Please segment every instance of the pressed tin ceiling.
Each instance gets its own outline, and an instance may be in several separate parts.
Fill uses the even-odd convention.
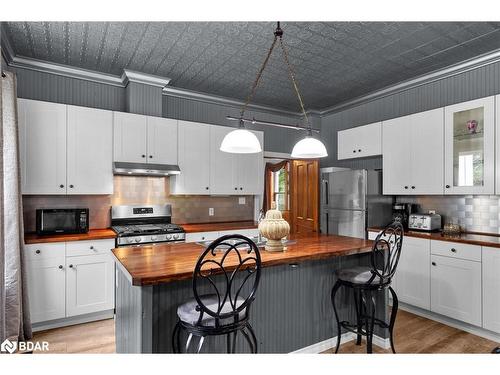
[[[272,22],[5,22],[3,30],[7,35],[15,55],[53,62],[118,75],[127,69],[171,78],[170,86],[244,100],[271,43],[275,26]],[[500,22],[282,22],[284,37],[307,109],[323,109],[385,87],[462,61],[500,48]],[[279,50],[276,49],[264,74],[253,103],[298,111],[298,104]]]

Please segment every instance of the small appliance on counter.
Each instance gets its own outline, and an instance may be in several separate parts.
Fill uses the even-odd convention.
[[[113,206],[111,209],[111,219],[112,229],[117,235],[116,244],[118,247],[165,242],[185,242],[185,232],[183,228],[178,225],[171,223],[171,205],[145,205],[131,205]]]
[[[408,229],[414,230],[429,231],[436,231],[441,229],[441,215],[433,213],[417,213],[410,215],[408,225]]]
[[[400,221],[406,231],[409,227],[409,219],[410,215],[418,210],[418,205],[409,203],[397,203],[393,205],[392,212],[392,221]]]
[[[69,234],[87,233],[89,229],[89,208],[53,208],[55,209],[45,208],[45,209],[36,209],[36,231],[38,235]]]

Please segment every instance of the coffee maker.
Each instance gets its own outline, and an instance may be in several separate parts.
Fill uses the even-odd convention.
[[[410,214],[414,213],[418,211],[418,205],[410,203],[394,203],[392,210],[392,220],[401,222],[405,230],[408,230],[408,226],[409,218]]]

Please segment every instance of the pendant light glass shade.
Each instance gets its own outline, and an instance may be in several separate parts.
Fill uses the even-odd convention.
[[[225,135],[220,147],[220,150],[224,152],[240,154],[246,154],[257,153],[262,152],[262,148],[258,139],[255,134],[250,131],[243,128],[239,128],[232,131]]]
[[[297,159],[311,159],[320,158],[328,156],[326,149],[323,143],[319,140],[310,136],[306,136],[305,138],[296,143],[292,150],[291,157]]]

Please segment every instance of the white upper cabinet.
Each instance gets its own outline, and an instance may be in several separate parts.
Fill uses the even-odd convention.
[[[75,106],[67,106],[67,113],[68,124],[67,129],[67,194],[113,194],[113,182],[112,161],[113,153],[112,148],[113,120],[111,111]]]
[[[496,195],[500,195],[500,128],[500,94],[495,97],[496,101],[495,105],[496,109],[496,125],[495,129],[496,139],[496,181],[495,193]]]
[[[178,162],[181,173],[170,178],[170,190],[172,194],[210,194],[210,129],[209,125],[186,121],[178,121]]]
[[[226,134],[234,130],[235,128],[219,126],[209,126],[210,130],[210,194],[238,194],[239,190],[238,171],[238,160],[240,155],[220,151],[220,146]]]
[[[382,123],[380,122],[370,124],[349,129],[338,132],[338,160],[344,159],[364,157],[380,155],[382,154]]]
[[[19,114],[20,154],[22,189],[22,194],[113,194],[112,156],[112,112],[104,110],[23,99],[18,99]]]
[[[411,125],[410,116],[406,116],[389,120],[383,122],[383,193],[388,195],[397,194],[408,194],[411,184],[411,171],[410,167],[411,161],[411,154],[409,151],[411,148],[411,142],[410,131]]]
[[[146,162],[147,150],[147,117],[142,115],[119,112],[113,112],[114,119],[113,121],[114,133],[113,137],[114,155],[114,161],[125,162]]]
[[[177,165],[178,161],[177,139],[178,137],[178,121],[174,119],[148,116],[147,119],[147,159],[149,163],[162,164]]]
[[[444,121],[443,108],[439,108],[394,119],[383,122],[383,164],[384,194],[443,194],[443,157]]]
[[[258,195],[263,194],[264,186],[264,165],[263,152],[252,154],[241,154],[237,155],[237,185],[239,194],[248,195]],[[258,131],[252,131],[258,139],[263,149],[264,143],[263,133]]]
[[[66,105],[61,104],[23,99],[18,99],[20,154],[22,194],[66,194]]]
[[[495,98],[492,96],[445,107],[445,157],[445,194],[494,194],[495,175],[494,171],[495,155]]]

